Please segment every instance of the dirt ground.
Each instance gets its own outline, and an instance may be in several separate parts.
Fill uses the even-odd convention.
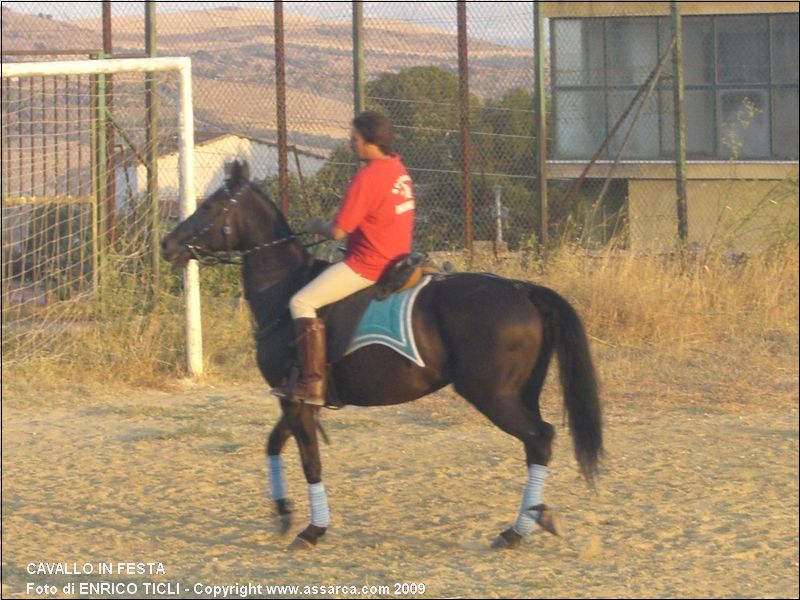
[[[550,382],[545,391],[545,417],[557,426],[557,440],[544,500],[558,509],[570,528],[564,539],[538,531],[514,551],[490,551],[490,541],[513,521],[526,476],[521,444],[496,429],[450,391],[400,407],[326,411],[323,419],[333,444],[323,447],[323,467],[334,523],[314,553],[288,553],[285,547],[308,520],[306,487],[293,442],[285,450],[288,486],[298,517],[290,535],[282,538],[269,501],[263,445],[279,409],[260,382],[233,386],[187,385],[172,391],[132,391],[87,384],[63,386],[44,394],[24,386],[6,385],[2,419],[3,597],[33,597],[26,584],[56,584],[62,597],[64,584],[102,581],[136,583],[140,597],[146,581],[174,584],[155,597],[195,597],[195,585],[262,585],[260,596],[287,597],[315,596],[302,586],[317,585],[316,596],[402,596],[403,584],[425,584],[405,597],[798,597],[798,392],[796,355],[777,370],[747,380],[728,369],[714,371],[715,357],[701,356],[672,379],[647,380],[618,357],[603,358],[606,456],[596,496],[579,477],[561,415],[560,390]],[[69,568],[112,562],[163,563],[164,575],[30,574],[41,563],[66,563]],[[299,585],[299,592],[271,589],[266,585]]]

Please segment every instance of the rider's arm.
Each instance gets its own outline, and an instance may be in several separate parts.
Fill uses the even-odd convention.
[[[305,225],[306,232],[318,234],[333,240],[339,240],[345,237],[347,233],[333,223],[320,218],[310,218]]]

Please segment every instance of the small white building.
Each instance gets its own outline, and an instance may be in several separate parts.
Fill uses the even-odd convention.
[[[194,153],[195,171],[195,194],[198,202],[222,186],[225,178],[225,165],[236,159],[248,161],[252,180],[261,180],[278,175],[279,160],[277,143],[241,134],[229,133],[204,137],[201,133],[196,136]],[[130,199],[143,198],[146,193],[147,180],[146,169],[134,156],[126,155],[117,160],[116,177],[117,206],[122,210],[123,206],[130,205]],[[178,155],[176,150],[158,156],[158,187],[163,213],[169,217],[178,217],[179,182]],[[298,161],[303,178],[313,176],[323,165],[326,159],[325,155],[289,146],[288,172],[296,175]]]

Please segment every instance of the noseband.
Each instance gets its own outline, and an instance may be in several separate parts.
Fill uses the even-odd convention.
[[[229,222],[232,208],[238,204],[242,195],[252,184],[243,185],[236,193],[232,195],[227,180],[222,187],[228,196],[228,201],[222,210],[224,222],[221,228],[226,247],[226,251],[210,251],[197,244],[191,243],[206,233],[218,224],[218,217],[199,231],[195,231],[189,239],[182,244],[190,253],[194,259],[204,265],[229,264],[241,264],[245,256],[261,250],[285,243],[293,240],[304,233],[292,234],[283,238],[264,243],[243,251],[235,251],[231,249],[229,237],[233,231]]]

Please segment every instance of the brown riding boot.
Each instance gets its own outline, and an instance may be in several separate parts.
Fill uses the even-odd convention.
[[[300,369],[300,375],[292,395],[292,400],[320,406],[325,406],[326,354],[326,341],[324,320],[317,318],[299,318],[294,320],[297,337],[296,343]]]

